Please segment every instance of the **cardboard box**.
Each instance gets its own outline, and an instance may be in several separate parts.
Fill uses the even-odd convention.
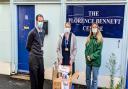
[[[71,68],[71,66],[59,66],[58,69],[53,68],[53,89],[71,89],[72,83],[73,80],[77,78],[78,78],[79,74],[78,72],[77,72],[72,75]]]

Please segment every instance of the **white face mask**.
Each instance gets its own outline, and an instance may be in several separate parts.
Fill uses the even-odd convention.
[[[71,28],[65,28],[64,31],[64,33],[70,33]]]
[[[43,25],[43,22],[38,22],[37,25],[39,29],[42,29]]]
[[[93,34],[96,34],[98,29],[97,28],[93,28],[92,30]]]

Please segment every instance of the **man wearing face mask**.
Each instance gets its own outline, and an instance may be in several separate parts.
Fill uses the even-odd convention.
[[[70,33],[71,29],[71,24],[68,22],[66,22],[65,25],[64,33],[62,33],[59,37],[57,48],[57,55],[59,60],[59,64],[65,65],[69,65],[72,66],[72,73],[76,72],[75,71],[75,66],[74,61],[75,63],[75,58],[77,51],[76,37],[71,31]]]
[[[90,33],[88,37],[87,38],[85,45],[85,51],[86,67],[86,81],[87,89],[97,89],[98,79],[97,81],[100,65],[101,67],[101,55],[103,40],[102,35],[99,29],[99,27],[97,23],[93,23],[91,26]],[[92,80],[91,77],[91,72],[93,76],[92,75]]]
[[[45,34],[45,30],[44,30],[45,28],[43,24],[44,20],[44,17],[40,14],[39,13],[36,17],[36,24],[35,28],[34,28],[29,32],[27,41],[26,48],[29,52],[29,67],[30,77],[31,85],[31,89],[43,89],[44,77],[44,69],[43,54],[43,45]]]

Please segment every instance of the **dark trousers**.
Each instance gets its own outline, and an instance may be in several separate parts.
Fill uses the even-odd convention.
[[[44,77],[44,69],[43,56],[38,56],[31,53],[30,54],[29,67],[30,74],[31,88],[32,89],[43,89]]]
[[[73,61],[72,68],[72,74],[76,73],[75,72],[75,63]]]
[[[70,52],[65,52],[64,50],[63,54],[63,58],[62,65],[70,65]],[[73,61],[72,68],[72,74],[76,73],[75,72],[75,63]]]

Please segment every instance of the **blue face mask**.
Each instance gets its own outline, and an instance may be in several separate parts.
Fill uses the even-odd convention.
[[[39,29],[42,29],[43,25],[43,22],[38,22],[37,25]]]

